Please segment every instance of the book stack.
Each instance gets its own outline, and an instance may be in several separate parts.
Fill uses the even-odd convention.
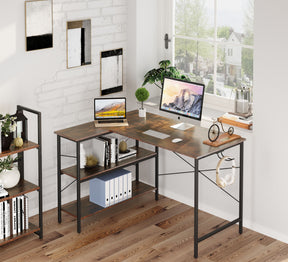
[[[23,232],[23,231],[28,229],[29,225],[28,224],[28,198],[25,194],[21,196],[15,197],[10,200],[8,200],[0,202],[0,239],[4,239]]]
[[[102,175],[90,180],[89,182],[90,192],[90,201],[100,206],[104,207],[104,208],[115,204],[130,198],[132,197],[132,173],[125,169],[119,169],[106,174]]]
[[[252,129],[253,121],[251,117],[252,116],[246,117],[240,116],[230,113],[225,113],[223,116],[219,117],[218,121],[226,124],[231,125],[242,128],[247,129]]]
[[[81,143],[80,150],[80,155],[91,155],[95,156],[98,160],[98,165],[101,166],[106,167],[114,163],[118,162],[118,151],[119,153],[118,146],[118,138],[113,136],[114,135],[107,135],[103,136],[100,136],[95,138],[90,141],[86,141]],[[82,163],[81,168],[83,168],[83,164]]]
[[[126,152],[119,152],[119,156],[118,159],[119,161],[127,159],[127,158],[135,156],[137,152],[138,151],[132,148],[128,148]]]

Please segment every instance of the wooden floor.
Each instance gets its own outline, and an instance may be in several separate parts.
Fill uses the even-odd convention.
[[[199,256],[197,260],[193,259],[193,208],[173,200],[161,196],[159,201],[154,201],[153,193],[149,193],[139,198],[106,210],[82,221],[82,234],[76,233],[76,220],[63,212],[63,223],[58,225],[56,209],[44,213],[44,239],[40,240],[34,235],[15,241],[0,248],[0,261],[86,261],[125,261],[129,262],[144,261],[152,261],[165,262],[174,261],[178,262],[186,261],[216,262],[220,261],[245,262],[285,261],[288,257],[288,245],[247,229],[244,229],[243,235],[239,235],[237,225],[229,228],[200,243],[199,248]],[[219,218],[202,212],[199,215],[199,229],[200,235],[226,222]]]

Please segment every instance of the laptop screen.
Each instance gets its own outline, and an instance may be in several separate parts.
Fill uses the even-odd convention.
[[[95,98],[94,101],[94,118],[95,120],[116,119],[125,119],[126,117],[126,98]]]

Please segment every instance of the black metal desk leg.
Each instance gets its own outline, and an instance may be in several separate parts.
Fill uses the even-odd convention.
[[[198,198],[199,196],[198,191],[199,187],[199,183],[198,164],[199,164],[197,159],[195,159],[195,163],[194,178],[194,258],[198,258],[198,203],[199,199]]]
[[[76,143],[76,147],[77,165],[77,232],[80,233],[81,233],[81,193],[80,188],[81,190],[80,177],[80,142],[78,142]]]
[[[156,187],[155,194],[155,200],[158,200],[159,196],[159,149],[156,145],[155,150],[156,154],[155,159],[155,189]]]
[[[135,166],[136,168],[136,181],[139,181],[139,163],[137,162]],[[136,142],[136,149],[138,153],[139,144],[139,142],[137,139]]]
[[[43,239],[43,205],[42,182],[42,148],[41,125],[41,115],[38,115],[38,142],[39,146],[38,151],[38,163],[39,161],[38,168],[38,184],[40,188],[39,189],[39,225],[40,229],[39,236],[40,239]]]
[[[243,141],[240,145],[240,162],[239,179],[239,233],[242,234],[243,230],[243,178],[244,160],[244,145]]]
[[[57,186],[58,204],[58,223],[60,223],[62,222],[61,209],[61,137],[57,135]]]

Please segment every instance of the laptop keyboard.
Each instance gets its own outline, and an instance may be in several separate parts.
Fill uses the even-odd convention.
[[[98,120],[98,123],[101,123],[99,124],[104,123],[122,123],[125,121],[122,119],[116,119],[114,120]]]

